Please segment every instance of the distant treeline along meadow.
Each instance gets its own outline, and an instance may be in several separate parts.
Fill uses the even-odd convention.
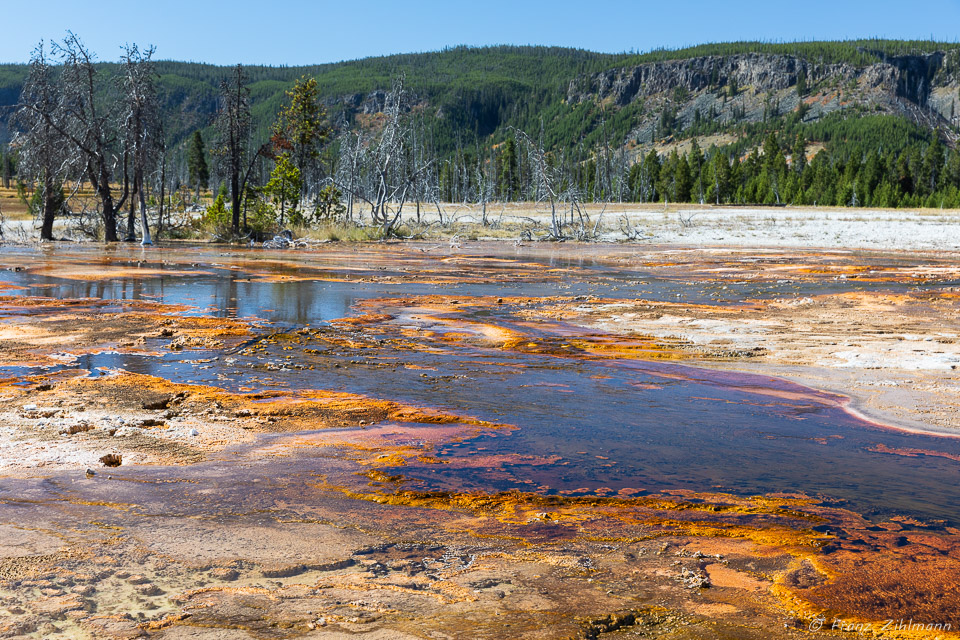
[[[101,63],[74,33],[63,40],[38,46],[27,65],[0,65],[0,166],[3,184],[37,217],[43,239],[53,239],[58,220],[73,232],[108,241],[207,236],[228,240],[268,238],[283,229],[336,225],[367,230],[365,237],[406,236],[426,212],[438,212],[441,225],[451,204],[476,206],[483,224],[496,224],[486,213],[492,202],[535,202],[554,214],[544,237],[589,239],[591,230],[576,224],[582,204],[613,202],[960,208],[960,163],[953,112],[947,118],[922,105],[900,114],[861,102],[812,118],[806,97],[816,91],[847,92],[822,72],[920,60],[920,94],[931,95],[930,84],[960,70],[957,44],[876,40],[832,43],[731,43],[641,54],[608,55],[568,49],[528,47],[461,48],[303,68],[224,67],[153,60],[156,51],[129,45],[118,63]],[[619,104],[587,92],[588,99],[571,99],[572,91],[610,73],[638,66],[704,58],[716,60],[712,76],[698,92],[677,86],[669,93]],[[764,96],[716,73],[725,59],[749,54],[788,59],[798,70],[779,93]],[[745,95],[765,100],[762,115],[747,114]],[[733,109],[725,114],[713,106],[721,99]],[[707,96],[710,109],[690,109]],[[813,87],[814,69],[824,77]]]

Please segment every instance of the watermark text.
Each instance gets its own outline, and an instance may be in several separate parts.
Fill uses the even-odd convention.
[[[813,631],[824,629],[862,634],[898,631],[928,632],[950,632],[953,628],[950,623],[920,621],[909,618],[889,619],[877,622],[868,622],[850,621],[839,618],[833,618],[831,622],[824,616],[818,616],[811,621],[809,627]]]

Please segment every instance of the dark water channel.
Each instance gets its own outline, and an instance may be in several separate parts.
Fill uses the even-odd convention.
[[[881,429],[847,415],[830,396],[769,377],[711,371],[674,363],[521,353],[455,342],[440,349],[412,352],[385,342],[366,351],[362,357],[322,348],[313,354],[269,344],[264,355],[188,351],[153,357],[109,353],[83,357],[68,366],[91,370],[119,368],[185,382],[206,383],[235,390],[256,378],[258,387],[343,390],[434,407],[518,426],[517,430],[443,446],[436,454],[442,458],[522,455],[560,458],[546,465],[500,463],[485,469],[441,465],[408,466],[400,470],[416,487],[473,490],[538,489],[549,492],[687,489],[752,494],[795,491],[837,502],[876,519],[901,514],[960,525],[960,463],[947,457],[890,455],[870,449],[919,449],[960,456],[960,440]],[[83,282],[23,271],[0,272],[0,280],[28,289],[7,294],[115,300],[143,300],[191,305],[196,313],[225,317],[257,317],[265,334],[318,325],[353,314],[352,305],[363,299],[437,293],[460,296],[533,296],[576,295],[731,304],[745,299],[872,289],[895,291],[909,286],[875,282],[747,283],[687,282],[650,273],[626,272],[598,262],[524,256],[525,262],[542,262],[544,277],[513,277],[514,270],[484,282],[437,284],[416,281],[362,282],[357,280],[392,274],[390,269],[337,271],[336,266],[305,266],[297,275],[343,276],[341,280],[273,281],[262,277],[268,270],[255,252],[228,257],[197,248],[200,275],[179,275],[191,266],[181,261],[164,265],[171,275]],[[308,475],[336,463],[328,456],[305,452],[298,457],[233,467],[223,460],[181,469],[122,469],[124,478],[217,478],[226,499],[270,503],[272,478]],[[157,487],[167,501],[188,500],[195,490],[190,484]],[[482,311],[484,321],[507,325],[515,320],[508,304],[501,311]],[[145,259],[160,265],[163,254],[152,250]],[[544,337],[535,328],[525,327],[532,339]],[[277,267],[275,275],[291,275],[290,267]],[[925,287],[952,287],[958,283],[939,282]],[[7,367],[0,375],[27,373]],[[125,259],[134,264],[139,259],[134,251]],[[559,276],[547,268],[563,268]],[[315,368],[290,368],[291,363]]]

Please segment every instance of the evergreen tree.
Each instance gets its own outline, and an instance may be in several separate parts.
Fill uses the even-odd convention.
[[[924,155],[922,175],[924,182],[924,186],[927,190],[931,194],[938,190],[939,186],[940,171],[944,161],[944,152],[942,144],[940,142],[939,137],[935,137],[933,141],[928,147]]]
[[[803,174],[806,167],[806,140],[801,132],[797,137],[791,152],[792,167],[797,174]]]
[[[674,107],[669,104],[662,109],[658,130],[659,136],[665,138],[673,133],[676,122],[676,111]]]
[[[661,166],[659,157],[655,150],[651,149],[641,161],[633,166],[630,176],[630,187],[635,199],[641,202],[652,202],[658,200],[661,196],[659,191],[660,173]]]
[[[692,189],[690,198],[702,204],[704,200],[704,185],[703,176],[704,156],[696,138],[693,138],[692,145],[688,157],[688,164],[691,172],[692,182]]]
[[[658,190],[662,200],[665,202],[677,201],[676,177],[679,161],[679,157],[675,147],[662,163],[659,175]]]
[[[197,191],[198,195],[201,189],[207,189],[209,185],[209,170],[206,159],[206,152],[204,143],[201,132],[197,129],[192,136],[187,153],[188,179],[191,186]]]
[[[298,170],[304,179],[316,172],[315,162],[319,159],[321,146],[326,143],[332,132],[328,124],[326,110],[320,98],[319,87],[315,78],[301,77],[285,95],[290,101],[289,105],[283,107],[278,114],[271,139],[276,154],[288,153],[289,159]]]
[[[859,172],[858,191],[867,205],[873,204],[872,197],[882,178],[883,171],[882,162],[878,153],[876,150],[871,150],[866,161]]]
[[[686,154],[680,157],[677,163],[675,185],[676,185],[675,202],[691,202],[691,193],[693,186],[693,181],[691,168]]]
[[[943,182],[945,187],[955,189],[960,188],[960,152],[956,149],[951,149],[948,156],[943,176]]]
[[[730,195],[729,191],[731,170],[728,158],[720,152],[713,148],[709,164],[709,177],[706,198],[707,200],[716,204],[724,203],[729,201]]]
[[[16,173],[14,152],[8,148],[5,153],[0,154],[0,179],[4,188],[9,189],[10,187],[11,181]]]
[[[912,194],[914,190],[914,183],[911,169],[910,168],[908,158],[906,154],[901,154],[898,159],[896,169],[896,178],[898,186],[901,192],[905,194]]]
[[[517,148],[515,139],[512,136],[507,138],[503,145],[503,148],[499,157],[499,190],[502,198],[510,202],[519,196],[519,179],[517,163]]]
[[[771,132],[764,141],[763,146],[763,164],[765,168],[770,169],[776,161],[776,157],[780,150],[780,147],[777,141],[775,133]]]
[[[271,173],[269,182],[262,189],[263,193],[269,197],[275,205],[279,205],[279,224],[283,226],[288,203],[291,210],[291,221],[298,225],[303,223],[302,217],[294,217],[300,201],[300,196],[302,185],[302,177],[298,168],[292,163],[289,154],[282,154],[277,158],[275,168]]]

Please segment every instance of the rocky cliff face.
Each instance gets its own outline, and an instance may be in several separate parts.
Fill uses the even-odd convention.
[[[353,113],[357,113],[370,115],[382,112],[385,108],[385,105],[388,92],[383,90],[375,90],[367,94],[359,93],[346,95],[335,98],[330,98],[324,101],[328,108],[339,105]]]
[[[946,129],[960,114],[960,105],[956,105],[957,85],[955,75],[945,69],[946,53],[891,57],[881,62],[865,66],[841,63],[823,64],[788,55],[748,54],[732,56],[713,56],[658,62],[611,70],[573,79],[568,85],[567,102],[574,104],[595,100],[622,107],[637,103],[642,104],[641,116],[630,136],[638,143],[653,142],[658,138],[657,117],[666,108],[676,113],[676,130],[681,131],[696,119],[710,114],[722,123],[752,122],[798,109],[804,102],[805,120],[813,120],[833,111],[861,106],[873,112],[903,115],[925,126]],[[803,96],[798,95],[797,84],[803,75],[807,89]],[[957,68],[957,61],[952,61],[951,69]]]
[[[886,62],[860,67],[849,64],[816,64],[792,56],[752,54],[725,57],[715,56],[651,63],[629,68],[616,69],[572,80],[568,90],[568,101],[575,102],[596,98],[603,100],[609,98],[621,106],[643,97],[669,92],[680,86],[693,94],[734,84],[761,93],[782,91],[796,86],[800,73],[805,74],[808,87],[813,88],[826,84],[847,84],[853,82],[868,90],[880,90],[922,104],[928,96],[944,58],[944,53],[925,56],[906,56],[891,58]]]

